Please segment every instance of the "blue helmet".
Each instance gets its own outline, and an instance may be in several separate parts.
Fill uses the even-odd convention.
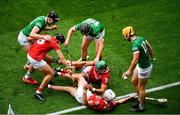
[[[61,44],[65,42],[65,39],[63,35],[64,34],[58,33],[56,34],[56,38]]]
[[[47,17],[52,18],[54,22],[58,22],[59,21],[59,17],[58,14],[54,11],[52,11],[48,13]]]

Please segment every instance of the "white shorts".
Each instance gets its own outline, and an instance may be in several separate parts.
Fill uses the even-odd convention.
[[[105,35],[105,28],[97,37],[93,37],[88,35],[89,36],[85,36],[85,38],[92,40],[93,40],[97,41],[103,39]]]
[[[28,53],[27,56],[27,57],[29,61],[32,65],[34,69],[37,69],[47,64],[46,61],[42,60],[38,61],[34,60]]]
[[[153,68],[152,64],[147,68],[143,69],[138,66],[138,63],[137,66],[136,65],[138,72],[138,77],[143,79],[146,78],[150,78],[152,72],[152,68]]]
[[[83,90],[84,92],[83,85],[82,87],[78,87],[75,95],[75,99],[81,104],[84,104],[83,97],[83,92],[84,94]]]
[[[88,89],[86,93],[87,95],[87,99],[90,99],[88,98],[94,94],[89,90]]]
[[[28,41],[27,36],[25,36],[22,32],[21,30],[18,36],[18,41],[21,46],[26,45],[32,44]]]
[[[93,66],[86,66],[82,68],[81,71],[83,73],[87,76],[87,80],[89,81],[89,77],[88,73]]]

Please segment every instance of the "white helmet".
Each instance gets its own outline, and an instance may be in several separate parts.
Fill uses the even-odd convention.
[[[103,95],[103,97],[106,101],[110,101],[114,99],[116,96],[116,94],[114,93],[115,92],[110,89],[108,89],[103,93],[102,97]]]

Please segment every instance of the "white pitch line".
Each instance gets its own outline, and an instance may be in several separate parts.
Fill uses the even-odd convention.
[[[165,85],[153,88],[149,89],[146,90],[146,94],[147,93],[153,92],[161,90],[168,88],[169,88],[180,85],[180,81],[178,82],[177,82]],[[48,115],[58,115],[67,113],[79,110],[87,108],[86,106],[79,106],[71,108],[56,112],[47,114]],[[134,92],[132,93],[131,93],[124,95],[116,97],[115,100],[116,100],[126,97],[130,95],[133,95],[137,93]]]

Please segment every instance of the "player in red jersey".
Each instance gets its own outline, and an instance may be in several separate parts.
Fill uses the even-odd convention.
[[[104,92],[107,88],[108,86],[108,82],[110,78],[110,68],[109,70],[108,66],[104,60],[102,60],[96,63],[91,66],[87,66],[81,70],[83,71],[78,75],[82,77],[83,77],[90,83],[101,84],[101,87],[99,88],[95,88],[91,85],[90,84],[88,88],[92,91],[96,93],[100,93],[100,94]]]
[[[78,83],[78,87],[64,86],[62,86],[48,85],[48,88],[57,91],[63,91],[67,92],[73,96],[79,103],[84,105],[95,110],[100,111],[107,111],[111,110],[116,106],[119,104],[123,103],[127,101],[132,98],[134,98],[134,96],[125,97],[125,98],[117,100],[114,101],[113,99],[115,98],[115,94],[111,89],[107,89],[103,94],[102,96],[95,93],[93,93],[88,89],[88,85],[86,81],[83,77],[79,77],[77,74],[73,74],[71,75],[67,73],[60,73],[61,77],[65,77],[69,78]]]
[[[99,88],[95,88],[91,85],[88,86],[88,89],[96,93],[102,94],[107,88],[108,86],[108,82],[110,78],[110,70],[107,65],[105,61],[103,60],[100,61],[95,63],[94,61],[80,61],[82,62],[76,61],[72,61],[72,65],[73,65],[80,68],[80,67],[84,65],[85,66],[81,69],[81,73],[76,73],[79,77],[83,77],[90,83],[101,84],[101,87]]]
[[[28,71],[31,72],[33,68],[35,69],[39,69],[41,71],[45,74],[45,76],[36,92],[34,96],[38,99],[40,100],[44,100],[44,98],[42,94],[42,91],[44,88],[52,78],[54,75],[55,74],[53,70],[50,66],[50,64],[52,61],[52,57],[47,55],[46,55],[49,51],[54,50],[55,50],[57,54],[60,59],[62,64],[67,65],[71,62],[67,60],[66,61],[60,49],[59,44],[59,43],[63,43],[65,40],[63,35],[61,34],[57,34],[56,37],[51,37],[51,39],[50,40],[40,39],[36,40],[33,44],[28,52],[27,57],[29,61],[31,64]],[[26,76],[21,79],[26,83],[33,84],[37,84],[37,81],[32,79],[31,76],[26,75]]]

